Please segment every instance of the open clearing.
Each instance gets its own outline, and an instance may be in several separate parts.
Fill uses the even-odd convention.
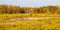
[[[0,30],[60,30],[60,14],[34,14],[31,16],[28,14],[0,14]]]

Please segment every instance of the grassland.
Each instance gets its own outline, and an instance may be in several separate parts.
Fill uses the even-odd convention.
[[[60,30],[60,19],[60,14],[32,14],[32,16],[31,16],[28,14],[0,14],[0,30]],[[51,18],[45,19],[33,20],[28,20],[16,19],[19,20],[23,20],[18,22],[12,21],[9,20],[12,18],[20,18],[21,17],[25,17],[23,18],[28,17],[38,17],[36,18],[43,17],[59,17],[59,18]],[[7,22],[6,23],[6,21],[7,21]]]

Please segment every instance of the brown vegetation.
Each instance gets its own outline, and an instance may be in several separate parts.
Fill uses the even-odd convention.
[[[5,13],[9,14],[13,13],[11,14],[23,13],[42,13],[55,14],[60,14],[60,10],[59,6],[45,6],[37,8],[27,7],[14,6],[9,5],[11,6],[5,5],[0,5],[0,14],[7,14]]]

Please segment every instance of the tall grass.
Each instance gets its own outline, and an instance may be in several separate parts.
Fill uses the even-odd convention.
[[[39,20],[24,20],[24,21],[20,21],[20,22],[10,22],[8,21],[9,23],[0,23],[0,30],[60,30],[60,18],[39,19]],[[23,15],[23,18],[24,16],[26,17],[27,15],[25,14],[25,15],[22,14],[3,14],[4,15],[0,14],[1,16],[0,16],[0,22],[2,21],[4,22],[4,20],[6,21],[7,19],[4,18],[16,18],[19,17]],[[59,14],[51,14],[49,15],[49,14],[33,14],[32,17],[42,17],[43,16],[43,17],[46,17],[47,16],[48,17],[48,16],[52,16],[55,17],[56,16],[59,17],[60,15]],[[31,17],[28,15],[28,17]],[[33,15],[35,15],[35,16],[33,16]],[[36,15],[38,15],[36,16]]]

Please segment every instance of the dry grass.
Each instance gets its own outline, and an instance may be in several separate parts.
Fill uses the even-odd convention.
[[[3,21],[4,23],[0,23],[0,30],[60,30],[60,18],[49,18],[49,19],[40,19],[40,20],[22,20],[22,19],[18,19],[19,18],[23,15],[23,17],[26,17],[27,16],[27,17],[31,17],[28,14],[26,15],[26,14],[24,15],[22,14],[20,15],[20,14],[13,14],[13,15],[12,14],[3,14],[3,15],[1,14],[1,16],[0,16],[0,22],[2,22]],[[53,16],[54,15],[54,16],[57,16],[57,17],[60,16],[59,14],[50,14],[50,15],[47,14],[40,14],[36,16],[33,14],[32,17],[42,17],[42,16],[45,17],[45,16]],[[14,18],[18,20],[22,20],[22,21],[19,22],[14,21]],[[13,21],[10,21],[12,19]],[[6,22],[6,21],[8,21]],[[33,15],[34,15],[34,16]],[[12,18],[13,18],[13,19]]]

